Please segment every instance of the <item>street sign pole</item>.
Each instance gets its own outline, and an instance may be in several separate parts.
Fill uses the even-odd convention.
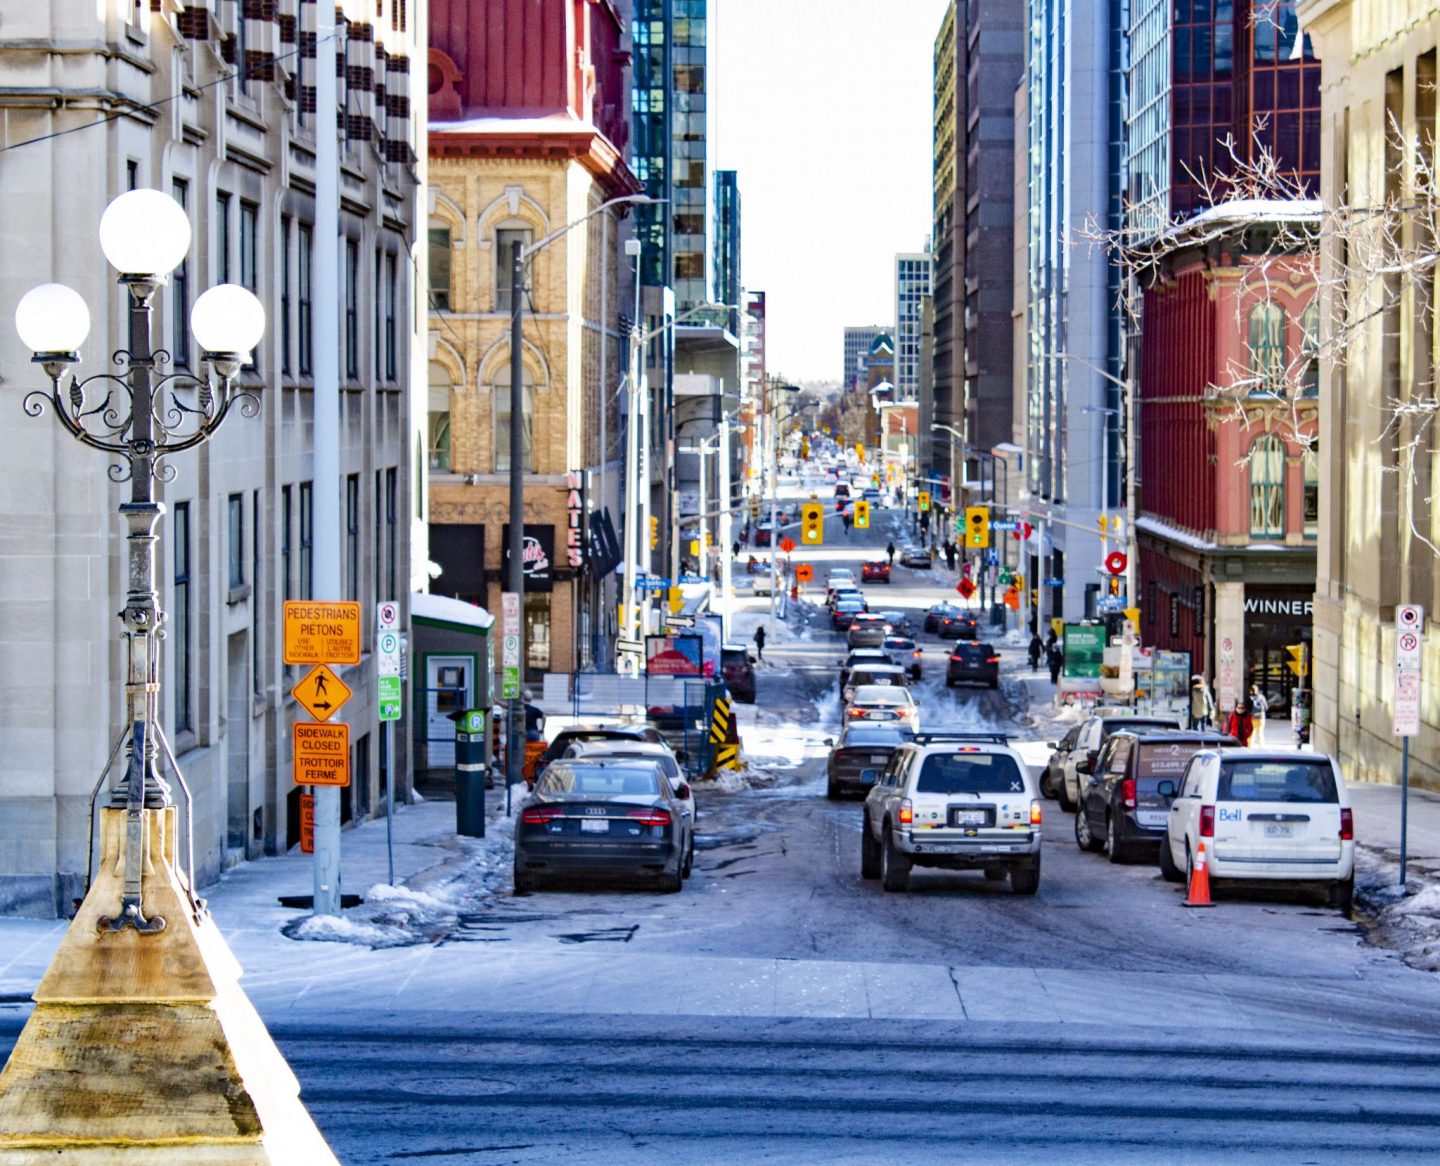
[[[387,885],[394,886],[393,834],[394,792],[398,768],[394,751],[393,722],[399,718],[401,707],[401,691],[398,631],[400,610],[394,601],[377,603],[376,638],[376,654],[379,691],[378,707],[383,733],[383,746],[387,764],[386,810]]]
[[[1401,740],[1401,806],[1399,864],[1399,886],[1402,894],[1406,892],[1408,857],[1408,798],[1409,742],[1419,731],[1421,696],[1422,641],[1424,618],[1423,608],[1418,605],[1400,605],[1396,612],[1395,698],[1393,712],[1393,731]]]

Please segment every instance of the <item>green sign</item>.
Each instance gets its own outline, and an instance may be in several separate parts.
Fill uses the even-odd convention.
[[[521,690],[520,681],[520,670],[518,666],[503,666],[502,677],[502,693],[503,699],[510,700],[519,699]]]
[[[1000,569],[998,582],[1002,585],[1009,585],[1013,583],[1013,572],[1008,567]]]
[[[485,731],[485,710],[468,710],[463,713],[460,723],[460,732],[472,735],[483,735]]]
[[[1064,673],[1066,677],[1100,679],[1105,645],[1105,625],[1077,625],[1065,624],[1064,629]]]
[[[400,676],[379,676],[379,720],[384,721],[395,721],[401,718],[402,702],[402,685]]]

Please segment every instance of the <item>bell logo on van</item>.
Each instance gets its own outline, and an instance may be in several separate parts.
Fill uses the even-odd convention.
[[[1243,821],[1243,810],[1238,808],[1234,809],[1226,809],[1222,807],[1218,810],[1220,822],[1239,822]]]

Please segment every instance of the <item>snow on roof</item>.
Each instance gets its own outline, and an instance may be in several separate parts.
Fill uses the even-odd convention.
[[[483,608],[454,598],[416,591],[411,597],[411,614],[415,617],[487,630],[494,625],[494,617]]]
[[[563,114],[524,118],[496,116],[482,117],[453,121],[433,121],[428,123],[429,133],[482,134],[554,134],[599,133],[595,124]]]
[[[1321,200],[1273,199],[1252,199],[1231,200],[1213,205],[1172,226],[1159,237],[1164,242],[1178,241],[1217,226],[1239,226],[1247,224],[1293,222],[1318,223],[1322,217],[1325,206]]]

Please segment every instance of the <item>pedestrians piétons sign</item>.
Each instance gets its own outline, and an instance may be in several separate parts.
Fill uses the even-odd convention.
[[[331,602],[287,601],[284,605],[283,661],[287,664],[356,664],[360,662],[360,606],[358,602],[339,601]]]

